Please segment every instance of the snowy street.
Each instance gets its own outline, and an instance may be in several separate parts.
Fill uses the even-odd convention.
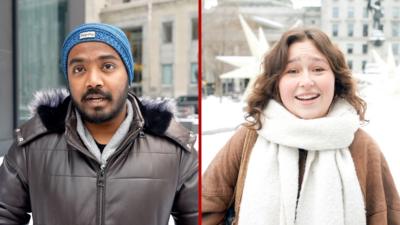
[[[397,189],[400,190],[400,147],[397,147],[398,133],[396,128],[400,128],[400,94],[387,93],[385,89],[380,85],[375,87],[368,87],[363,93],[363,99],[367,101],[367,109],[366,118],[370,122],[361,128],[369,133],[378,144],[385,157],[388,162],[391,172],[396,184]],[[245,103],[233,101],[228,97],[219,98],[214,96],[210,96],[203,100],[202,105],[202,173],[206,170],[208,165],[219,150],[228,140],[234,132],[235,128],[244,122],[242,111]]]

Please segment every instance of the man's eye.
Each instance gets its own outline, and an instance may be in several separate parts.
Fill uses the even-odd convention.
[[[82,66],[75,66],[73,69],[73,73],[80,73],[84,71],[86,69]]]
[[[111,63],[107,63],[103,65],[103,68],[106,70],[111,70],[115,69],[115,65]]]

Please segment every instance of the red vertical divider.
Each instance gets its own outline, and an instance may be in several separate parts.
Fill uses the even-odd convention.
[[[202,209],[201,195],[202,179],[202,135],[201,137],[202,131],[202,100],[201,102],[202,96],[202,0],[198,0],[198,56],[198,110],[198,141],[199,163],[199,167],[198,174],[199,178],[198,187],[198,213],[199,211],[198,224],[201,225],[202,223],[202,219],[201,215]]]

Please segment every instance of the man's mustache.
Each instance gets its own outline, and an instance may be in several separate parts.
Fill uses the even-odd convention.
[[[91,97],[93,97],[90,95],[95,95],[97,99],[98,97],[103,98],[110,101],[112,100],[112,95],[109,93],[105,92],[98,88],[90,88],[92,89],[88,89],[88,91],[82,96],[81,101],[86,101]]]

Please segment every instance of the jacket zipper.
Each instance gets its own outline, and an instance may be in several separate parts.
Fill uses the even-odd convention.
[[[97,184],[98,200],[98,223],[96,223],[100,225],[104,224],[104,210],[105,188],[105,165],[101,165],[100,170],[98,174]]]
[[[105,210],[105,191],[106,177],[105,175],[107,168],[111,163],[119,154],[125,147],[130,140],[135,137],[139,134],[140,137],[144,137],[143,127],[141,127],[135,131],[128,136],[120,145],[116,150],[112,156],[108,159],[106,164],[101,164],[97,176],[97,198],[98,200],[97,205],[98,213],[97,220],[97,224],[102,225],[104,224]],[[77,144],[69,142],[74,148],[78,149],[87,156],[92,159],[98,163],[96,159],[90,154],[89,154]]]
[[[104,224],[105,204],[105,192],[106,178],[106,174],[105,174],[108,167],[112,162],[119,154],[122,150],[120,149],[124,149],[129,140],[135,136],[139,133],[141,134],[141,138],[144,134],[141,128],[140,128],[135,132],[133,132],[131,136],[130,134],[125,140],[108,160],[107,164],[104,164],[100,165],[100,170],[98,174],[97,184],[98,194],[98,223],[96,224],[102,225]]]

